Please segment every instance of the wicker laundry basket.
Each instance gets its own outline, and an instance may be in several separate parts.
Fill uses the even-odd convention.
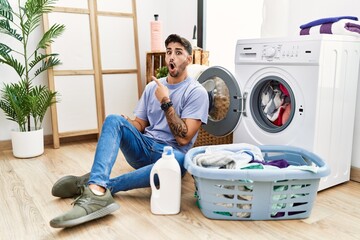
[[[233,135],[232,133],[226,136],[220,137],[215,136],[210,134],[207,132],[202,128],[200,128],[198,136],[194,144],[194,147],[210,145],[230,144],[233,143]]]

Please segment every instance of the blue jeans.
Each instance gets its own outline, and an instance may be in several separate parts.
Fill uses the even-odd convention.
[[[156,161],[161,158],[163,147],[168,145],[164,142],[160,142],[149,137],[145,136],[123,117],[118,115],[108,115],[103,125],[102,130],[97,146],[88,184],[95,184],[109,189],[113,194],[119,191],[125,191],[138,188],[150,187],[150,173],[153,166]],[[135,170],[121,175],[117,177],[110,179],[110,174],[117,157],[120,148],[126,160]],[[185,154],[178,150],[174,149],[175,158],[179,163],[183,177],[186,171],[183,165]]]

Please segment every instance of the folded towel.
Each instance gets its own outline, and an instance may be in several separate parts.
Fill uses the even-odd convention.
[[[333,23],[343,19],[348,19],[357,21],[358,19],[357,17],[353,16],[341,16],[337,17],[334,17],[318,19],[302,25],[299,27],[302,29],[304,29],[319,25],[327,23]]]
[[[355,23],[347,22],[345,25],[345,29],[347,29],[349,31],[353,32],[360,33],[360,25]]]
[[[301,29],[300,31],[300,35],[309,35],[328,34],[347,35],[356,36],[360,37],[360,25],[358,21],[351,20],[345,19],[343,19],[336,22],[330,23],[326,23],[319,25],[307,28]]]
[[[240,169],[248,164],[251,160],[259,160],[263,161],[262,153],[259,147],[249,144],[239,144],[241,147],[239,151],[235,152],[227,150],[223,150],[216,146],[211,146],[206,148],[204,153],[200,153],[193,158],[194,163],[199,166],[211,168]]]

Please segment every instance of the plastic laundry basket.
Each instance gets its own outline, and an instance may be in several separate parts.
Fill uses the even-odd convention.
[[[316,155],[303,149],[287,146],[275,146],[265,145],[260,147],[265,161],[284,159],[291,165],[315,165],[319,167],[317,173],[296,169],[249,169],[245,170],[223,169],[214,169],[197,166],[193,161],[194,156],[201,153],[204,153],[207,146],[196,147],[189,150],[185,157],[184,166],[195,179],[196,195],[198,199],[198,204],[204,216],[213,219],[242,220],[271,220],[307,218],[310,214],[316,197],[320,178],[329,175],[330,170],[327,164]],[[240,150],[241,144],[228,144],[215,146],[222,150],[227,150],[235,152]]]

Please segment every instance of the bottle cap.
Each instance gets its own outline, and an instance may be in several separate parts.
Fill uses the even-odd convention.
[[[173,155],[173,148],[170,146],[165,146],[163,150],[163,155],[169,156]]]
[[[159,20],[158,19],[159,14],[158,16],[158,14],[154,14],[155,21]]]

